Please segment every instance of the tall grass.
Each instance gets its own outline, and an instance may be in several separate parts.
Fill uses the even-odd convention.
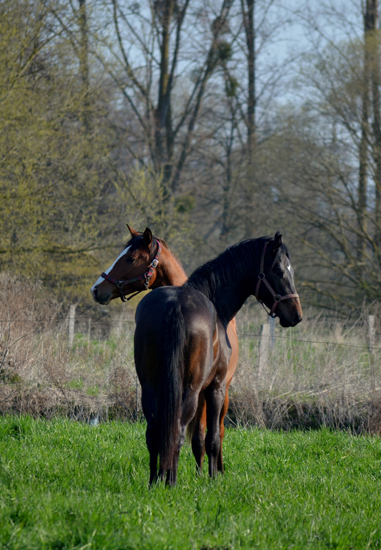
[[[356,433],[364,432],[379,433],[381,428],[381,388],[380,345],[376,337],[374,354],[370,354],[368,348],[367,310],[355,319],[346,320],[307,313],[302,323],[295,328],[284,329],[277,324],[275,343],[266,366],[258,370],[258,355],[260,327],[268,319],[260,307],[252,299],[238,315],[238,334],[240,345],[239,365],[230,389],[230,404],[228,418],[232,424],[246,425],[250,424],[277,429],[329,427],[350,429]],[[140,390],[133,363],[133,311],[125,309],[121,318],[118,308],[111,304],[109,311],[114,313],[106,318],[106,328],[103,332],[95,330],[97,311],[90,312],[93,317],[91,339],[87,331],[88,313],[77,319],[77,331],[73,349],[68,348],[67,313],[61,304],[47,298],[41,285],[3,275],[0,281],[0,302],[2,306],[0,317],[0,413],[17,412],[46,417],[63,416],[86,420],[96,417],[103,419],[140,418]],[[376,310],[376,319],[381,318]]]
[[[275,346],[270,352],[267,365],[259,371],[258,358],[259,324],[249,318],[249,311],[244,311],[240,319],[238,332],[240,344],[240,365],[231,386],[231,414],[234,420],[243,423],[254,423],[260,426],[287,429],[299,427],[314,428],[324,425],[342,429],[349,428],[357,433],[364,431],[379,433],[381,426],[381,389],[380,346],[376,337],[373,354],[368,351],[368,311],[364,310],[363,314],[353,319],[340,319],[307,313],[302,323],[295,328],[283,329],[277,324]]]
[[[73,350],[68,347],[68,332],[67,313],[62,305],[48,300],[41,285],[3,275],[0,281],[0,302],[2,306],[0,317],[0,413],[15,412],[50,418],[58,415],[87,420],[100,414],[105,418],[123,416],[136,416],[137,402],[136,390],[137,384],[133,363],[132,333],[133,322],[126,324],[123,336],[118,338],[112,335],[107,339],[89,340],[80,333],[76,335]]]

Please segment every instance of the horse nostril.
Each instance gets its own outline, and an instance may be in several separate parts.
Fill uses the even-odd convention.
[[[298,311],[294,317],[293,316],[292,322],[293,326],[297,325],[298,323],[302,321],[302,316]]]
[[[98,294],[98,290],[96,286],[93,290],[92,288],[92,293],[94,298],[97,298]]]

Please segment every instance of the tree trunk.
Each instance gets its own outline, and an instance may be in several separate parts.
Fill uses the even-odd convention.
[[[175,0],[165,0],[160,6],[162,11],[161,18],[162,22],[160,53],[161,53],[160,66],[160,75],[158,95],[158,102],[155,114],[155,143],[157,167],[164,166],[164,175],[163,173],[165,194],[168,194],[167,185],[171,177],[173,158],[172,160],[173,148],[172,123],[171,116],[171,86],[169,85],[170,45],[170,28],[175,4]]]
[[[247,4],[247,11],[244,16],[245,18],[245,28],[248,53],[247,67],[248,71],[248,93],[247,116],[247,132],[248,160],[249,166],[253,166],[253,160],[256,137],[255,134],[256,129],[255,112],[256,107],[255,86],[255,40],[254,17],[255,0],[246,0]]]
[[[364,259],[366,243],[364,236],[366,234],[367,226],[366,212],[367,208],[367,194],[368,154],[369,126],[370,94],[369,96],[370,75],[370,34],[374,27],[374,21],[370,7],[371,1],[367,0],[364,16],[364,35],[363,76],[362,107],[361,130],[361,138],[359,152],[359,175],[358,198],[357,213],[359,229],[359,233],[357,239],[357,261],[361,263]]]
[[[376,257],[379,263],[381,260],[381,124],[380,101],[380,87],[381,83],[380,62],[380,46],[378,24],[378,0],[367,0],[367,9],[369,13],[369,20],[372,27],[371,33],[372,43],[371,78],[372,96],[373,118],[374,151],[375,169],[374,180],[375,182],[375,237],[374,237]]]
[[[81,119],[85,133],[89,135],[91,128],[90,103],[89,86],[90,88],[89,77],[89,69],[88,54],[89,50],[88,35],[87,13],[86,10],[86,0],[79,0],[79,12],[80,42],[80,56],[79,60],[82,95]]]
[[[247,130],[247,172],[245,189],[244,194],[245,209],[244,238],[248,238],[252,236],[251,223],[251,215],[255,189],[254,180],[254,154],[256,142],[256,126],[255,113],[256,107],[255,84],[255,35],[254,20],[255,0],[245,0],[241,0],[247,48],[247,64],[248,88],[247,111],[247,118],[246,122]]]

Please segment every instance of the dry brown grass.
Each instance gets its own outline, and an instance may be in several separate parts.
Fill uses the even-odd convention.
[[[135,419],[141,416],[140,403],[140,390],[133,364],[133,312],[113,305],[109,310],[115,312],[104,321],[97,314],[95,309],[92,313],[92,340],[87,339],[88,313],[77,315],[75,344],[73,350],[68,347],[67,311],[54,300],[48,300],[40,284],[32,283],[3,274],[0,279],[0,413],[23,413],[50,418],[58,414],[87,421],[95,416],[105,419]],[[238,332],[240,344],[240,362],[230,390],[230,405],[228,417],[233,424],[252,424],[273,429],[316,428],[323,425],[355,432],[381,433],[381,394],[380,343],[376,337],[374,355],[369,355],[368,346],[367,310],[356,320],[342,320],[307,314],[303,322],[295,329],[282,329],[277,323],[275,348],[271,351],[267,366],[258,372],[258,350],[260,325],[268,319],[262,310],[253,303],[244,308],[238,317]]]
[[[0,303],[2,304],[0,318],[0,414],[15,412],[47,417],[61,415],[87,420],[96,415],[109,418],[128,417],[135,418],[138,413],[136,405],[136,377],[133,370],[131,341],[133,328],[128,329],[122,344],[104,340],[88,342],[86,338],[77,338],[73,349],[69,349],[67,314],[61,305],[52,300],[48,301],[40,284],[21,280],[11,275],[2,274],[0,281]]]
[[[315,428],[325,425],[337,429],[349,429],[357,433],[364,431],[379,433],[381,428],[381,393],[380,344],[376,336],[374,354],[370,354],[368,348],[368,311],[364,310],[363,314],[355,319],[341,320],[307,313],[302,323],[294,329],[283,329],[276,324],[276,345],[269,355],[268,365],[259,372],[258,365],[258,353],[260,320],[249,321],[248,312],[244,312],[239,321],[240,365],[232,384],[230,414],[233,422],[252,423],[274,429]],[[267,321],[261,316],[262,323]]]

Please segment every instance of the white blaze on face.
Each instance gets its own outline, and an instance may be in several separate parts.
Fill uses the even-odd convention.
[[[112,270],[118,261],[127,253],[130,248],[130,246],[129,246],[122,252],[114,262],[105,272],[108,275]],[[96,286],[103,282],[105,280],[101,275],[91,289],[92,292],[94,290]]]

